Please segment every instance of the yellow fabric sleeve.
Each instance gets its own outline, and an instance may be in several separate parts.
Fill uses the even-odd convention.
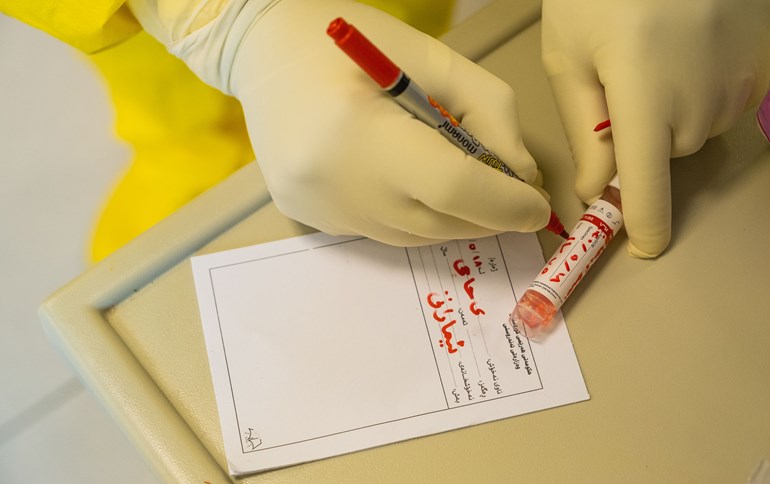
[[[0,0],[0,11],[65,42],[86,53],[94,53],[116,44],[130,37],[142,29],[125,4],[125,0]],[[392,14],[431,35],[438,35],[447,29],[450,9],[455,0],[420,0],[404,1],[382,0],[362,0]]]
[[[65,42],[86,53],[94,53],[126,39],[142,29],[125,4],[125,0],[0,0],[0,11],[29,25],[45,32]]]

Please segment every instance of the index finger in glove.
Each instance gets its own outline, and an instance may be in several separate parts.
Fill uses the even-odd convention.
[[[616,169],[614,148],[610,132],[596,134],[593,130],[596,123],[608,118],[604,89],[594,72],[565,71],[555,69],[550,71],[549,81],[576,166],[575,190],[579,198],[588,204],[600,197],[606,185],[614,175]],[[549,63],[544,58],[547,68]]]
[[[612,120],[612,134],[622,197],[624,218],[629,240],[628,250],[630,255],[642,258],[656,257],[667,247],[671,236],[671,194],[670,179],[671,129],[666,116],[668,103],[664,95],[645,85],[641,79],[617,78],[604,83],[610,116]]]

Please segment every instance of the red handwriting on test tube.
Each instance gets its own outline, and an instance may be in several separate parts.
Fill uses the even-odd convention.
[[[603,245],[597,252],[594,256],[585,266],[584,272],[580,273],[573,284],[567,292],[565,298],[569,297],[584,276],[592,266],[595,261],[599,258],[606,248],[606,245]],[[598,230],[591,235],[594,239],[590,239],[587,241],[589,244],[593,242],[593,240],[598,240],[600,237],[600,231]],[[586,251],[585,245],[583,245],[584,251]]]
[[[432,292],[427,295],[427,301],[430,307],[434,308],[433,315],[433,319],[441,324],[448,318],[447,314],[454,312],[454,309],[446,307],[440,315],[439,311],[446,303],[439,294]],[[456,319],[451,319],[449,322],[441,326],[441,331],[445,339],[439,341],[440,348],[446,346],[448,353],[452,354],[458,351],[452,342],[453,334],[449,331],[456,322]],[[456,342],[457,346],[463,347],[465,343],[462,339]],[[448,291],[444,291],[448,301],[453,301],[448,296]]]
[[[560,270],[549,279],[553,282],[560,282],[562,278],[568,275],[578,265],[576,264],[580,259],[582,254],[572,253],[555,269]],[[586,243],[590,245],[601,238],[608,236],[601,230],[597,230],[590,234],[585,243],[581,242],[580,249],[586,254],[589,248]],[[566,248],[572,245],[576,237],[569,237],[562,245],[558,254],[562,254]],[[547,274],[551,269],[551,265],[558,259],[558,255],[550,260],[541,272],[541,274]],[[603,251],[603,247],[588,263],[586,267],[586,271],[593,263]],[[575,282],[568,292],[568,296],[584,275],[580,274]]]
[[[568,237],[562,245],[559,250],[558,254],[551,258],[545,266],[541,272],[541,275],[544,275],[550,271],[552,264],[560,257],[558,257],[566,248],[570,246],[575,239],[575,237]]]
[[[544,275],[551,271],[553,263],[559,258],[559,255],[563,253],[565,249],[572,245],[572,244],[576,237],[569,237],[561,246],[558,253],[548,261],[548,262],[541,271],[541,275]],[[560,272],[549,278],[553,282],[559,282],[561,278],[567,274]]]

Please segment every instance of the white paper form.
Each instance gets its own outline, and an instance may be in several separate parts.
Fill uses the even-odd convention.
[[[543,343],[532,343],[507,321],[515,302],[541,268],[544,261],[534,234],[510,234],[480,239],[456,241],[421,248],[396,248],[362,238],[315,234],[193,258],[193,271],[230,473],[236,475],[295,464],[589,399],[565,325],[561,322]]]

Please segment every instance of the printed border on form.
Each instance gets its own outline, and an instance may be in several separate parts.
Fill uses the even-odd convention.
[[[419,248],[395,248],[363,238],[311,235],[193,258],[193,270],[230,473],[236,475],[305,462],[583,400],[589,398],[564,323],[557,320],[557,328],[543,344],[532,343],[507,321],[515,302],[544,263],[534,234],[507,234],[482,239],[455,241]]]

